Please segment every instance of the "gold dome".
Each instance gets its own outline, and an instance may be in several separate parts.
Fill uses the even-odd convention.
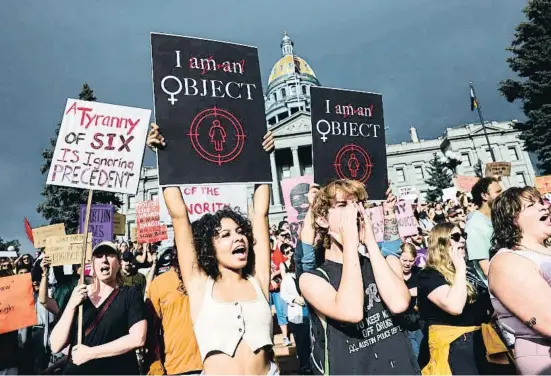
[[[268,85],[276,79],[283,76],[288,75],[293,75],[294,71],[293,55],[285,55],[277,62],[276,62],[271,71],[268,81]],[[295,55],[295,57],[300,63],[300,74],[306,74],[312,76],[316,78],[315,73],[305,60]]]

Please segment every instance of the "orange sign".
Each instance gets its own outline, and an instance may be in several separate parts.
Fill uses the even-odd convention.
[[[30,273],[0,278],[0,334],[5,333],[37,324],[37,317],[36,313],[35,302]]]
[[[551,193],[551,175],[547,175],[547,176],[536,177],[535,185],[541,194]]]

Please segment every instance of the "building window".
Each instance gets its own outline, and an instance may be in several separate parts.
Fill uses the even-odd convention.
[[[414,167],[415,171],[415,177],[417,181],[422,181],[424,180],[424,176],[423,167],[421,166],[416,166]]]
[[[307,91],[306,86],[302,86],[302,94],[305,95],[307,94]]]
[[[399,183],[404,182],[406,181],[405,172],[404,168],[397,168],[395,169],[396,175],[396,182]]]
[[[305,165],[307,166],[303,166],[303,175],[313,174],[313,166],[311,165]]]
[[[282,171],[281,175],[282,179],[290,178],[291,176],[291,166],[287,165],[283,165],[285,166],[282,166]]]
[[[469,153],[461,153],[461,159],[462,165],[468,167],[472,166],[470,157]]]
[[[290,90],[291,88],[290,93],[292,95],[296,95],[296,86],[294,85],[292,86],[290,86]]]
[[[524,173],[523,172],[520,172],[516,173],[517,182],[520,187],[523,187],[527,185]]]
[[[286,92],[285,88],[282,88],[281,90],[281,94],[282,98],[285,98],[286,96]]]
[[[153,200],[158,200],[158,191],[153,191],[155,192],[151,192],[150,195],[150,199]]]
[[[128,195],[128,204],[127,202],[128,209],[135,209],[135,196],[133,195]]]
[[[127,224],[127,239],[131,240],[130,239],[132,234],[132,230],[135,226],[135,222],[133,221],[128,221]]]
[[[510,160],[511,161],[518,161],[519,159],[519,158],[516,147],[512,146],[513,147],[508,147],[508,152]]]

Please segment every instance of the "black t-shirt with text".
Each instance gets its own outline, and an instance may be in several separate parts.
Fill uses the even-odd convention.
[[[118,294],[114,299],[97,326],[88,336],[83,337],[83,345],[91,347],[105,344],[118,339],[128,334],[131,327],[135,324],[146,319],[144,298],[139,286],[128,287],[121,286]],[[96,374],[125,375],[137,375],[139,371],[135,350],[121,355],[99,359],[95,359],[78,366],[70,362],[63,374],[79,374],[92,375]],[[88,298],[83,303],[83,329],[88,328],[102,308],[105,302],[96,308]],[[72,344],[76,346],[77,338],[76,332],[78,315],[75,312],[72,332],[73,340]]]
[[[360,260],[365,294],[363,320],[357,324],[343,323],[323,316],[311,308],[312,315],[311,319],[312,341],[312,351],[311,358],[315,374],[419,374],[419,369],[407,336],[393,320],[390,313],[379,295],[373,272],[372,266],[368,258],[360,256]],[[327,260],[321,267],[309,273],[314,274],[328,281],[338,291],[344,265]],[[327,337],[327,358],[325,349],[326,343]],[[323,328],[326,321],[326,329]]]
[[[464,307],[463,312],[459,315],[452,315],[446,312],[433,303],[428,299],[428,295],[438,287],[449,284],[441,273],[430,267],[426,267],[419,273],[418,296],[418,307],[422,317],[426,320],[428,325],[473,326],[478,326],[489,321],[492,309],[490,300],[487,291],[473,279],[475,276],[473,271],[467,268],[467,280],[474,286],[478,293],[475,301],[471,303],[467,302]]]

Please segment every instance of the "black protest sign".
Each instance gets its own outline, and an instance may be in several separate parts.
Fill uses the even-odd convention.
[[[266,131],[264,103],[257,49],[253,47],[201,39],[163,34],[151,33],[151,39],[155,109],[155,118],[167,143],[166,147],[158,152],[159,182],[161,186],[187,184],[272,182],[269,155],[262,149],[262,141]]]
[[[385,192],[387,188],[387,165],[382,96],[378,94],[354,91],[316,87],[311,87],[311,113],[313,149],[314,180],[318,183],[323,185],[334,179],[350,179],[359,181],[365,184],[370,200],[381,200],[385,198]]]

